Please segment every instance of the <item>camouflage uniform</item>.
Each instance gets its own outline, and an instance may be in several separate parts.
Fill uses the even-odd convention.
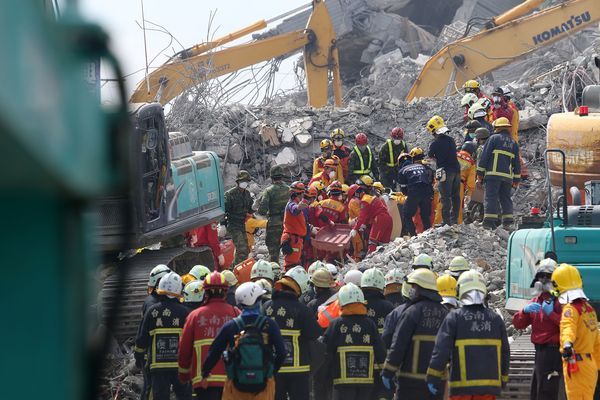
[[[289,186],[282,182],[275,182],[264,190],[261,196],[258,213],[268,217],[268,224],[266,230],[266,235],[265,240],[270,256],[270,261],[279,263],[280,246],[280,242],[283,229],[283,218],[286,205],[289,199]]]
[[[249,251],[248,246],[245,228],[245,222],[247,214],[253,213],[252,207],[253,201],[249,191],[240,188],[236,186],[225,192],[225,212],[227,229],[234,243],[236,250],[236,255],[234,263],[238,264],[247,259]]]

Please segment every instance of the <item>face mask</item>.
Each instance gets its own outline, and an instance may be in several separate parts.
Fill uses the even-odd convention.
[[[323,199],[323,195],[319,195],[317,198],[318,201],[322,201]]]
[[[543,290],[543,285],[540,281],[536,281],[534,284],[532,291],[532,294],[533,296],[537,296],[541,294]]]
[[[334,179],[336,176],[336,172],[334,171],[330,171],[328,175],[330,179]]]
[[[248,187],[249,183],[247,182],[241,182],[237,185],[242,189],[246,189]]]
[[[362,146],[358,146],[358,147],[361,152],[361,153],[365,151],[366,150],[366,146],[364,145],[360,145]]]
[[[393,144],[399,145],[403,142],[402,141],[397,139],[396,138],[393,142],[395,143]]]
[[[413,287],[412,286],[409,290],[409,299],[412,300],[416,300],[417,298],[417,292],[415,288]]]
[[[334,144],[338,147],[342,146],[343,145],[343,141],[341,140],[338,140],[334,141]]]
[[[475,138],[475,134],[473,133],[467,133],[467,137],[471,139]]]

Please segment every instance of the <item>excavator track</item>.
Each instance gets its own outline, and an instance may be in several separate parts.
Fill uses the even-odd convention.
[[[110,315],[118,310],[118,316],[111,332],[118,342],[122,343],[128,339],[135,336],[142,316],[141,311],[143,302],[147,295],[147,283],[149,274],[153,267],[159,264],[166,264],[174,271],[180,274],[186,274],[191,267],[197,264],[203,264],[212,269],[213,263],[213,257],[210,248],[206,247],[190,248],[180,247],[157,250],[145,250],[133,257],[125,261],[117,263],[116,268],[127,268],[126,277],[123,286],[123,296],[119,304],[116,303],[116,294],[119,284],[119,274],[114,273],[105,280],[100,295],[101,310],[100,315],[105,324]]]
[[[507,387],[502,393],[499,399],[504,400],[525,400],[530,399],[530,388],[535,359],[535,350],[534,346],[531,342],[531,335],[524,335],[517,338],[510,346],[511,351],[510,362],[509,379]]]

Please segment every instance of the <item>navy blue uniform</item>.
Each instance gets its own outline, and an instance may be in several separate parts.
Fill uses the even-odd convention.
[[[433,178],[433,170],[429,167],[419,162],[403,167],[399,172],[398,179],[402,192],[408,196],[403,207],[403,222],[407,232],[412,236],[416,235],[416,228],[412,220],[413,216],[416,214],[417,208],[419,209],[423,225],[425,230],[431,228],[431,211],[433,195],[433,190],[432,186]]]
[[[457,223],[459,212],[462,205],[460,198],[460,165],[458,161],[456,144],[453,138],[444,134],[438,134],[430,146],[428,156],[435,159],[437,168],[443,168],[447,177],[444,182],[439,182],[438,188],[440,195],[440,199],[442,206],[442,218],[444,224],[452,225]]]

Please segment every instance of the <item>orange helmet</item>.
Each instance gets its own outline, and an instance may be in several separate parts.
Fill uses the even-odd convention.
[[[335,170],[336,169],[338,164],[336,160],[332,159],[327,159],[324,164],[324,168],[330,168]]]
[[[226,279],[221,273],[215,271],[210,274],[206,276],[203,282],[203,286],[204,290],[219,289],[227,289],[229,286]]]
[[[360,189],[360,186],[356,184],[354,184],[349,187],[347,195],[348,197],[348,199],[350,199],[354,197],[357,190]]]
[[[305,184],[299,181],[294,181],[290,186],[290,190],[289,188],[290,193],[292,193],[301,194],[305,192],[306,189]]]
[[[306,189],[305,193],[305,197],[308,198],[316,198],[318,194],[316,187],[312,186],[312,185]]]
[[[327,187],[327,193],[336,192],[342,193],[343,189],[342,185],[338,180],[334,181]]]

